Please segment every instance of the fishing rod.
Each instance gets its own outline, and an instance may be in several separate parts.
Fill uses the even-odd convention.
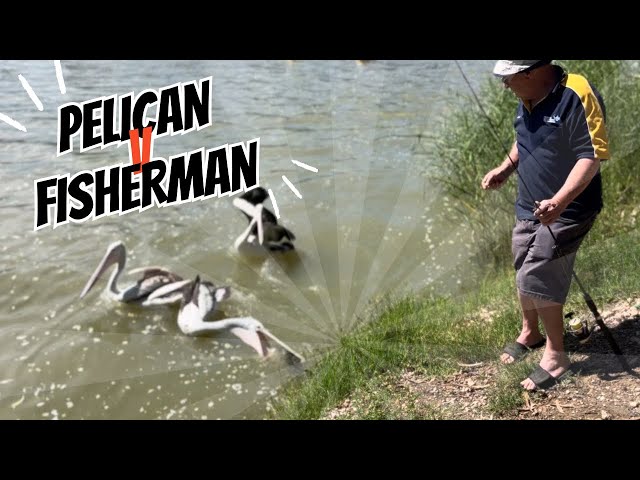
[[[562,260],[562,264],[566,275],[568,268],[579,287],[583,297],[589,309],[592,313],[595,319],[596,324],[604,334],[614,353],[618,358],[622,366],[625,370],[630,371],[631,369],[615,339],[604,322],[593,300],[586,290],[576,274],[574,269],[570,267],[560,248],[556,237],[548,224],[546,226],[555,244],[553,248],[557,251],[558,255]],[[509,150],[499,138],[497,134],[497,130],[490,118],[484,109],[472,86],[462,68],[456,59],[455,62],[484,117],[490,125],[492,134],[505,152],[513,168],[530,197],[533,198],[532,194],[518,170],[518,166],[511,157]],[[581,322],[582,331],[577,335],[580,339],[580,343],[586,342],[590,337],[593,332],[586,321]],[[539,207],[540,203],[536,201],[535,204]]]

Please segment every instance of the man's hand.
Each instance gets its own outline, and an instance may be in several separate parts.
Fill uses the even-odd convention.
[[[484,190],[493,189],[497,189],[501,187],[505,182],[508,179],[509,175],[501,166],[492,170],[486,174],[481,183],[481,185]]]
[[[560,216],[566,207],[565,207],[558,202],[552,199],[549,199],[538,202],[536,201],[535,203],[537,207],[533,212],[536,217],[540,220],[541,224],[545,225],[549,225],[556,221]]]

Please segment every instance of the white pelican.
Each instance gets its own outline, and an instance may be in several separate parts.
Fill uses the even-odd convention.
[[[115,264],[117,265],[109,280],[108,291],[111,297],[122,302],[136,302],[143,306],[162,305],[180,302],[183,294],[179,291],[173,291],[163,295],[158,295],[149,300],[149,295],[160,287],[177,282],[183,285],[190,281],[184,282],[180,276],[161,267],[153,266],[134,269],[129,271],[130,274],[142,274],[142,277],[133,284],[121,290],[117,285],[118,278],[124,269],[126,261],[126,250],[123,242],[117,241],[109,246],[103,258],[80,294],[80,298],[84,297],[91,289],[105,271]]]
[[[291,231],[279,224],[275,215],[262,204],[268,196],[268,192],[263,187],[256,187],[233,200],[233,205],[244,213],[249,221],[249,226],[236,240],[234,244],[236,248],[243,253],[252,253],[257,254],[271,252],[284,252],[296,249],[293,244],[296,237]]]
[[[151,294],[150,299],[178,290],[183,295],[177,322],[180,329],[185,335],[191,335],[228,330],[254,349],[264,359],[273,353],[269,340],[273,341],[285,350],[289,363],[295,363],[304,362],[304,357],[276,337],[259,321],[252,317],[237,317],[211,321],[207,321],[206,317],[216,310],[217,303],[229,297],[231,292],[230,287],[216,287],[212,282],[202,281],[198,275],[193,282],[187,281],[178,282],[162,287]]]

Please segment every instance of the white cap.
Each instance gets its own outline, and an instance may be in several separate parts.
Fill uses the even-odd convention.
[[[544,60],[498,60],[493,70],[493,74],[501,77],[515,74],[528,69],[538,63]],[[543,61],[545,62],[549,62],[551,61]]]

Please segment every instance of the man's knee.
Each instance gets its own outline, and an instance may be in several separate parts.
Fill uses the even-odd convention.
[[[558,302],[542,298],[542,297],[530,292],[525,292],[519,289],[518,292],[522,303],[526,303],[532,305],[534,308],[539,309],[553,307],[561,306],[564,304]]]

